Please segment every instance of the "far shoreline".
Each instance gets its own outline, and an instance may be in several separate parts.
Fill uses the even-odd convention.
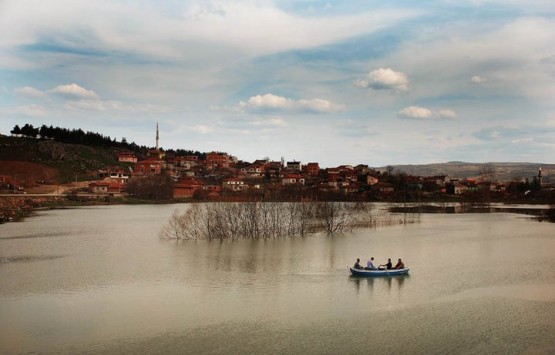
[[[11,196],[0,196],[0,224],[20,221],[31,216],[36,211],[46,210],[67,209],[90,206],[129,205],[156,204],[210,203],[215,202],[254,202],[249,200],[242,201],[178,199],[164,200],[149,200],[123,196],[100,195],[94,198],[69,194],[64,196],[54,196],[50,195],[38,196],[15,195]],[[493,201],[485,203],[470,203],[463,201],[428,200],[417,202],[397,201],[389,200],[387,201],[355,201],[357,202],[390,204],[389,211],[395,213],[443,213],[447,214],[470,213],[496,213],[505,212],[526,214],[539,220],[544,220],[554,222],[555,207],[546,201]],[[270,202],[292,202],[290,201],[266,201]],[[536,206],[531,208],[525,206]]]

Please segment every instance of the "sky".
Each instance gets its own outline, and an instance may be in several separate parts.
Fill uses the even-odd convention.
[[[156,123],[160,128],[160,146],[166,148],[226,152],[248,162],[263,158],[318,162],[321,167],[363,164],[373,166],[438,163],[451,161],[555,163],[555,2],[538,0],[471,1],[459,0],[431,1],[315,1],[307,0],[261,1],[94,0],[0,0],[0,133],[7,135],[16,124],[50,125],[95,132],[142,145],[154,146]]]

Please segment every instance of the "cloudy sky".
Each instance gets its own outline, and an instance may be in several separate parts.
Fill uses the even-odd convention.
[[[376,166],[405,163],[521,161],[555,163],[555,3],[551,0],[505,1],[374,1],[246,0],[242,1],[112,0],[79,1],[69,0],[0,0],[0,133],[8,134],[15,124],[50,125],[88,130],[150,146],[155,145],[155,125],[160,124],[161,147],[224,151],[248,161],[264,158],[320,162],[321,167],[361,163]]]

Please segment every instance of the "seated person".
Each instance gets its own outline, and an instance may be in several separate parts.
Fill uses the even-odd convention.
[[[357,258],[356,263],[355,263],[353,268],[356,269],[364,269],[360,264],[360,260],[361,259]]]
[[[405,268],[404,264],[401,259],[400,257],[398,260],[398,262],[393,269],[403,269]]]
[[[387,269],[388,270],[392,269],[392,265],[391,260],[392,259],[388,258],[388,262],[387,263],[383,265],[379,265],[378,270],[383,270]]]
[[[374,264],[373,265],[374,258],[372,257],[371,256],[370,260],[368,260],[366,269],[369,270],[376,270],[376,268]]]

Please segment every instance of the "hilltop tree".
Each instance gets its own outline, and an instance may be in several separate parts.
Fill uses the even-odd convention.
[[[22,134],[21,129],[19,126],[20,125],[15,125],[15,127],[9,132],[13,135],[18,135]]]
[[[39,131],[38,128],[34,128],[33,125],[29,124],[25,124],[21,130],[21,133],[23,136],[35,138],[38,134]]]

